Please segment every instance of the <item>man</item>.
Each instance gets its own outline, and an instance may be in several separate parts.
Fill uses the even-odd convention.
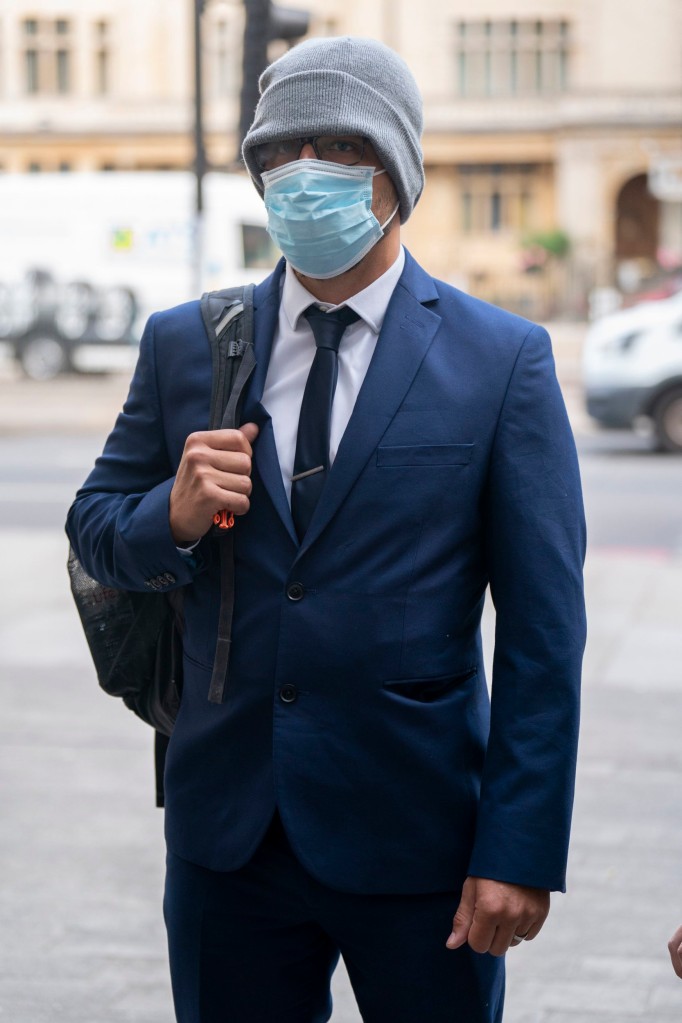
[[[584,637],[581,573],[585,533],[575,452],[544,330],[431,279],[400,246],[400,229],[423,191],[421,98],[410,72],[398,55],[371,39],[331,38],[300,43],[264,72],[255,120],[244,142],[244,160],[267,206],[270,230],[287,258],[255,292],[255,371],[244,406],[241,431],[207,431],[211,361],[197,302],[151,317],[130,394],[105,450],[71,510],[68,532],[85,567],[104,583],[143,590],[149,578],[184,588],[184,693],[166,764],[167,876],[165,906],[176,1012],[180,1023],[319,1023],[330,1018],[329,980],[341,952],[365,1023],[489,1023],[502,1019],[504,953],[538,934],[549,909],[549,890],[563,890],[574,776],[579,676]],[[216,641],[220,573],[208,531],[215,511],[235,511],[236,580],[232,651],[224,703],[206,699]],[[498,609],[491,710],[484,676],[479,623],[487,584]]]

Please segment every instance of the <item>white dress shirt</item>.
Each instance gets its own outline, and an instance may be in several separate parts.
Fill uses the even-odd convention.
[[[285,489],[290,501],[300,409],[306,382],[316,349],[313,333],[303,313],[308,306],[316,304],[326,311],[341,307],[320,302],[307,291],[287,263],[284,276],[277,328],[275,332],[262,400],[262,404],[271,417],[275,441]],[[333,401],[330,434],[330,465],[334,460],[371,360],[391,296],[404,268],[405,255],[402,246],[397,259],[385,273],[366,288],[342,303],[355,311],[361,318],[348,327],[342,337],[338,355],[338,379]]]

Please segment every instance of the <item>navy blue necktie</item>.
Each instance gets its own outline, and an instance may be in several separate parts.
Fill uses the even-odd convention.
[[[316,341],[316,351],[307,380],[300,412],[291,496],[291,510],[299,541],[304,536],[328,475],[331,413],[338,372],[338,348],[345,329],[359,318],[358,314],[347,307],[327,313],[314,304],[305,311]]]

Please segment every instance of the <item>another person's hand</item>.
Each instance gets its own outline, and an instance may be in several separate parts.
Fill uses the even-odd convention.
[[[214,514],[223,509],[229,509],[236,515],[243,515],[248,511],[250,502],[252,445],[259,431],[255,423],[247,423],[237,430],[219,430],[193,433],[188,436],[170,496],[169,511],[171,532],[176,543],[181,544],[197,540],[205,534],[212,524]]]
[[[674,970],[678,977],[682,978],[682,925],[675,932],[669,942],[668,947],[672,963]]]
[[[468,943],[475,952],[501,956],[524,940],[531,940],[540,932],[550,908],[550,893],[546,890],[505,883],[483,878],[468,877],[465,882],[460,903],[454,918],[452,932],[445,943],[449,949],[456,949]]]

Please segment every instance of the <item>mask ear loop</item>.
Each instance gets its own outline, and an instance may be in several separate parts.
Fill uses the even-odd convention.
[[[399,208],[399,202],[398,202],[387,220],[380,227],[382,231],[385,231],[385,228],[389,225]],[[385,167],[383,169],[374,171],[373,177],[376,177],[388,172]]]
[[[392,212],[388,218],[384,223],[385,224],[380,225],[382,232],[385,232],[385,229],[394,217],[399,208],[399,201],[394,208]]]

